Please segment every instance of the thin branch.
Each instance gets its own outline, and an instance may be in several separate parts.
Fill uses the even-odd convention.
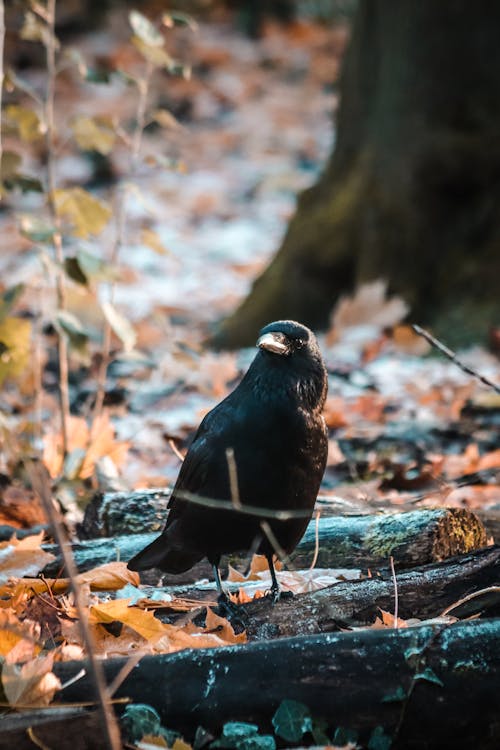
[[[394,562],[393,556],[390,556],[390,565],[393,582],[394,588],[394,628],[398,630],[398,612],[399,608],[398,605],[398,590]]]
[[[493,389],[496,393],[500,394],[500,386],[496,384],[461,361],[458,357],[456,353],[441,342],[424,329],[415,324],[412,327],[415,332],[424,338],[453,362],[464,372],[474,377],[488,387]]]
[[[228,466],[230,488],[231,500],[233,506],[237,509],[241,509],[241,502],[239,490],[237,470],[233,448],[228,448],[226,451],[226,458]]]
[[[440,616],[442,617],[447,615],[453,611],[453,610],[470,601],[489,593],[500,593],[500,586],[490,586],[471,593],[458,600],[444,609]]]
[[[3,0],[0,0],[0,114],[2,110],[2,99],[4,79],[4,52],[5,30],[5,9]],[[1,118],[0,121],[0,167],[1,165],[3,150],[2,134],[1,123]],[[1,179],[1,173],[0,175],[0,181]]]
[[[310,569],[311,571],[315,568],[319,554],[319,524],[321,512],[318,508],[315,512],[315,548],[312,563],[311,561]]]
[[[66,303],[64,276],[64,254],[60,221],[55,204],[56,176],[55,172],[56,164],[55,144],[56,140],[55,109],[56,63],[55,59],[56,53],[55,21],[56,13],[56,0],[48,0],[47,12],[48,39],[46,44],[47,86],[45,104],[45,115],[47,160],[48,204],[54,226],[54,230],[52,239],[58,268],[56,275],[56,285],[57,303],[60,310],[65,309]],[[63,456],[67,455],[68,445],[68,422],[70,413],[68,379],[68,349],[66,339],[62,332],[58,332],[58,352],[59,374],[58,388],[60,407],[62,443],[63,447]]]
[[[137,82],[139,94],[137,109],[136,125],[130,143],[131,150],[130,154],[129,175],[133,176],[137,171],[143,136],[147,103],[152,75],[154,70],[153,65],[148,61],[146,68],[145,76]],[[110,357],[112,334],[112,329],[109,321],[105,318],[103,332],[102,356],[97,379],[97,393],[93,413],[94,419],[102,413],[104,399],[107,373],[111,358]],[[126,204],[126,185],[121,184],[117,189],[115,196],[115,207],[116,225],[115,236],[110,257],[110,263],[115,265],[124,242],[126,218],[125,208]],[[113,305],[115,285],[112,281],[109,285],[109,300]]]
[[[75,604],[78,613],[80,630],[88,657],[90,671],[95,684],[106,742],[110,750],[120,750],[121,746],[120,733],[116,719],[111,706],[101,662],[97,658],[93,639],[87,618],[87,611],[83,598],[81,590],[76,581],[78,573],[67,534],[58,512],[53,504],[47,472],[40,463],[26,462],[26,466],[33,488],[40,498],[57,540],[74,596]]]

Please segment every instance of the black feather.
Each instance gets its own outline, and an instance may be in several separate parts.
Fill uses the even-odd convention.
[[[129,568],[136,570],[157,567],[167,572],[176,573],[186,570],[203,557],[218,566],[222,554],[256,548],[271,561],[276,550],[261,528],[261,518],[233,511],[199,506],[182,496],[183,492],[217,500],[231,501],[227,449],[233,450],[241,503],[272,510],[304,510],[304,516],[283,521],[267,519],[280,548],[289,554],[297,545],[310,519],[326,464],[327,452],[327,430],[321,413],[327,393],[327,374],[314,334],[307,328],[293,321],[276,321],[261,330],[258,344],[260,348],[247,372],[235,390],[205,416],[186,455],[170,500],[167,523],[161,536],[129,562]]]

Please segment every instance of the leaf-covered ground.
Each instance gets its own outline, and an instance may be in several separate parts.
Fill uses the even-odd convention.
[[[44,201],[36,194],[9,193],[7,208],[0,216],[1,237],[0,276],[4,289],[23,282],[25,287],[13,309],[19,325],[4,334],[24,336],[26,352],[4,382],[0,396],[3,448],[1,459],[0,523],[25,530],[47,521],[23,471],[22,457],[36,447],[54,480],[71,532],[93,490],[167,486],[174,483],[183,453],[202,416],[234,386],[252,358],[252,350],[218,354],[202,347],[211,325],[234,308],[277,247],[294,208],[296,194],[315,180],[332,144],[331,119],[336,107],[335,82],[348,31],[344,24],[329,28],[305,21],[288,28],[270,24],[261,40],[248,40],[227,20],[203,25],[194,36],[188,29],[171,39],[176,55],[194,66],[191,80],[156,77],[150,93],[151,104],[174,114],[180,125],[146,130],[140,161],[126,203],[124,235],[118,258],[113,307],[124,317],[113,320],[115,357],[108,372],[106,410],[96,419],[91,419],[104,316],[96,300],[108,300],[107,276],[86,286],[67,279],[68,308],[89,333],[90,353],[85,363],[73,354],[70,393],[73,413],[68,426],[69,457],[63,464],[56,392],[57,373],[53,329],[55,294],[45,272],[53,261],[19,233],[24,216],[36,214]],[[329,370],[329,396],[324,414],[331,432],[329,459],[318,505],[322,512],[362,513],[438,504],[485,510],[500,507],[499,396],[430,348],[402,322],[408,310],[403,300],[387,299],[383,281],[364,287],[332,309],[331,327],[319,339]],[[6,659],[1,678],[6,701],[19,707],[47,703],[60,685],[51,672],[53,660],[80,659],[84,652],[75,604],[66,581],[35,579],[48,560],[38,533],[21,540],[0,542],[0,654]],[[173,599],[170,610],[187,613],[183,625],[161,623],[153,611],[166,602],[136,600],[137,575],[118,562],[81,576],[90,626],[100,657],[243,642],[245,637],[209,610],[205,626],[194,625],[188,615],[200,603]],[[118,145],[109,155],[110,184],[95,179],[93,160],[69,143],[69,123],[77,119],[80,138],[89,136],[82,116],[132,118],[136,107],[123,79],[107,85],[85,83],[70,70],[59,81],[57,112],[61,129],[57,167],[57,182],[66,191],[86,184],[100,199],[111,201],[117,180],[127,177],[128,149]],[[107,29],[72,42],[92,65],[139,65],[117,14]],[[499,358],[479,346],[459,354],[465,363],[500,384]],[[109,259],[114,233],[108,227],[99,239],[72,238],[69,250]],[[25,146],[23,168],[34,177],[40,172],[44,155]],[[34,68],[23,73],[33,86],[39,86],[44,72]],[[32,316],[36,320],[31,343],[22,324]],[[298,591],[303,583],[290,572],[286,584]],[[330,585],[332,577],[318,572],[319,585]],[[39,362],[43,379],[38,383],[32,362]],[[66,208],[76,193],[63,193]],[[263,580],[257,566],[250,578]],[[383,625],[394,624],[384,613]]]

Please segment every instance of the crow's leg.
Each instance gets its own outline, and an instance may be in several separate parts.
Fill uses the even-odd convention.
[[[293,597],[293,592],[289,591],[281,591],[274,567],[273,554],[266,555],[266,556],[272,580],[272,585],[270,591],[271,596],[273,603],[277,602],[282,598],[289,598]]]
[[[232,602],[231,601],[221,582],[219,567],[220,557],[218,561],[212,563],[215,582],[219,593],[218,600],[218,614],[230,620],[232,624],[241,626],[244,630],[246,627],[245,618],[247,613],[243,607]]]

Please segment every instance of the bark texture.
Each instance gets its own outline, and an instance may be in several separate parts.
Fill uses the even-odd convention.
[[[500,6],[492,0],[479,0],[472,12],[466,0],[447,3],[377,0],[361,0],[344,65],[336,146],[319,183],[303,193],[279,251],[237,311],[223,323],[213,341],[220,347],[234,347],[253,344],[258,329],[272,319],[294,318],[314,328],[324,328],[336,299],[361,282],[385,277],[392,292],[399,294],[412,306],[411,320],[432,325],[454,345],[476,336],[486,337],[489,324],[499,324],[497,281],[500,271],[500,137],[500,99],[496,94],[500,85],[500,48],[496,34],[500,21]]]
[[[422,750],[447,747],[470,750],[471,746],[497,750],[500,737],[500,720],[498,712],[498,640],[500,636],[500,619],[392,630],[369,630],[285,639],[225,648],[195,651],[187,650],[168,655],[145,657],[130,673],[117,692],[117,696],[127,696],[134,702],[147,703],[158,711],[165,726],[184,732],[186,739],[192,739],[198,724],[217,734],[226,721],[242,720],[257,723],[262,731],[271,728],[271,718],[284,698],[297,700],[309,707],[313,718],[325,718],[330,732],[338,726],[359,730],[363,747],[374,730],[378,726],[393,739],[391,747]],[[93,688],[88,674],[59,695],[62,702],[93,699]],[[54,664],[55,672],[64,682],[82,668],[82,662]],[[109,683],[116,676],[128,659],[106,660],[103,665]]]

